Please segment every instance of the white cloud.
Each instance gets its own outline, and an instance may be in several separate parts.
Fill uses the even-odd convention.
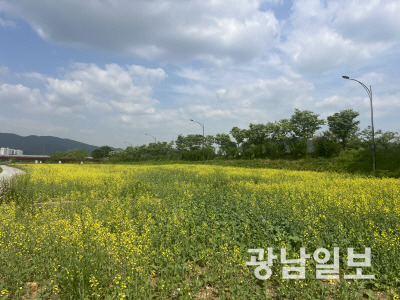
[[[151,112],[158,101],[152,97],[153,90],[151,84],[157,83],[165,77],[165,72],[161,69],[147,69],[143,67],[131,65],[124,68],[115,64],[107,64],[104,69],[94,64],[85,64],[79,63],[72,66],[63,79],[59,79],[49,78],[47,83],[46,92],[46,97],[52,105],[58,108],[63,108],[63,112],[71,112],[83,109],[90,111],[111,111],[131,113]]]
[[[371,72],[364,74],[358,78],[354,78],[362,82],[369,87],[372,84],[370,83],[378,84],[382,83],[384,80],[385,74],[377,72]]]
[[[155,69],[147,68],[143,66],[135,65],[131,65],[127,67],[133,83],[139,85],[146,85],[146,86],[158,84],[159,83],[167,77],[166,73],[163,69],[159,68]]]
[[[218,98],[225,102],[228,102],[234,105],[264,109],[267,108],[275,108],[276,110],[277,105],[291,109],[294,102],[299,102],[303,101],[307,98],[307,94],[313,89],[312,85],[304,81],[298,80],[294,80],[284,77],[280,77],[275,79],[260,79],[246,83],[245,84],[232,86],[217,90]]]
[[[259,1],[234,1],[194,0],[188,1],[156,0],[152,1],[142,0],[122,0],[118,2],[98,1],[60,0],[56,2],[49,0],[45,0],[34,3],[28,0],[17,1],[8,4],[4,9],[9,13],[26,19],[41,37],[47,40],[70,45],[81,45],[118,53],[126,53],[149,59],[159,59],[188,60],[197,58],[204,59],[224,59],[228,58],[234,61],[250,60],[260,55],[267,49],[274,46],[279,29],[278,21],[270,11],[258,11]]]
[[[148,141],[143,132],[156,135],[158,140],[172,140],[180,133],[192,133],[193,129],[188,120],[192,118],[206,123],[207,132],[227,132],[234,126],[247,127],[249,123],[263,123],[290,117],[295,108],[312,110],[323,116],[348,108],[358,110],[368,122],[369,105],[367,94],[357,83],[341,80],[340,75],[349,75],[373,87],[377,118],[388,124],[397,118],[393,117],[398,111],[398,51],[400,43],[400,2],[395,0],[347,1],[295,0],[291,8],[289,2],[280,0],[190,0],[186,1],[158,0],[80,1],[76,0],[42,1],[19,0],[2,3],[0,9],[5,16],[16,16],[15,20],[25,19],[45,41],[58,44],[63,61],[53,62],[56,56],[49,55],[54,68],[90,54],[92,63],[75,63],[65,69],[52,73],[50,67],[38,69],[35,63],[24,69],[15,63],[0,68],[0,99],[3,115],[14,114],[19,119],[27,119],[27,114],[52,126],[70,127],[70,132],[92,133],[102,131],[108,139],[118,144],[123,140],[136,144]],[[19,34],[18,27],[3,29]],[[11,73],[8,68],[21,70],[19,74]],[[134,65],[120,64],[132,59]],[[103,64],[107,60],[115,63]]]
[[[316,101],[316,107],[323,111],[337,112],[341,110],[353,108],[354,110],[358,110],[359,107],[369,105],[369,103],[366,98],[358,97],[342,97],[337,95],[333,95],[333,96],[328,97]],[[366,96],[367,98],[367,93]]]
[[[378,43],[370,44],[355,43],[353,40],[345,39],[336,32],[328,28],[321,28],[314,32],[309,32],[302,30],[294,30],[291,34],[288,41],[282,45],[282,50],[289,55],[290,59],[297,68],[303,72],[319,72],[328,70],[345,64],[351,62],[360,62],[371,58],[387,49],[388,45]]]
[[[322,112],[321,116],[325,118],[328,116],[345,109],[352,109],[360,113],[358,119],[363,122],[361,127],[369,126],[371,109],[370,100],[367,93],[363,96],[362,86],[359,91],[360,92],[355,92],[361,95],[359,96],[350,96],[344,97],[336,95],[324,98],[325,99],[315,99],[316,103],[316,109]],[[383,128],[388,130],[392,127],[392,131],[398,129],[393,129],[394,124],[390,124],[390,118],[397,119],[400,111],[400,93],[392,95],[385,95],[373,96],[373,105],[374,121],[378,128]],[[358,91],[357,87],[356,91]]]
[[[315,73],[329,70],[336,67],[343,66],[350,63],[359,65],[368,60],[373,59],[382,54],[400,41],[400,22],[398,17],[400,9],[400,3],[396,1],[338,1],[331,1],[306,0],[302,1],[295,1],[290,19],[290,29],[286,39],[280,47],[283,52],[287,54],[294,66],[303,72],[311,72]]]
[[[395,118],[398,118],[400,111],[400,93],[396,93],[398,94],[390,95],[386,95],[375,97],[373,99],[374,112],[377,117],[383,117],[386,115],[393,115],[397,117]]]
[[[242,126],[247,127],[250,122],[257,123],[264,123],[282,118],[289,117],[293,111],[294,107],[302,107],[309,99],[308,93],[313,89],[313,86],[305,81],[299,80],[295,80],[285,77],[279,77],[274,79],[251,79],[241,83],[231,82],[227,81],[214,90],[214,94],[210,94],[212,88],[200,85],[195,88],[192,84],[187,91],[182,87],[182,92],[187,92],[186,97],[191,100],[184,102],[182,99],[181,103],[184,109],[191,118],[201,120],[205,120],[219,124],[217,127],[208,127],[208,131],[221,132],[221,128],[231,128],[234,126]],[[189,91],[197,91],[192,96]]]
[[[46,78],[43,94],[39,89],[31,89],[23,85],[1,84],[0,89],[0,100],[3,105],[13,106],[23,111],[38,111],[56,114],[66,117],[70,114],[93,114],[102,112],[129,113],[153,113],[159,101],[153,98],[153,84],[160,82],[166,75],[162,69],[148,69],[135,65],[124,67],[114,64],[107,65],[103,68],[93,64],[74,64],[63,78]],[[36,73],[29,73],[22,76],[38,78],[44,81],[45,75]],[[137,86],[134,81],[143,84]]]
[[[333,25],[347,38],[364,43],[379,42],[387,42],[391,43],[395,41],[399,43],[400,37],[400,2],[396,0],[392,0],[378,1],[379,0],[367,1],[358,0],[356,1],[346,1],[339,11],[336,15]]]
[[[162,69],[158,68],[153,69],[135,65],[125,66],[110,64],[100,67],[94,64],[76,63],[66,70],[63,76],[58,78],[48,77],[38,73],[29,73],[17,74],[17,77],[41,79],[42,87],[33,89],[21,84],[0,84],[0,102],[3,118],[8,115],[15,115],[15,121],[13,126],[2,127],[1,129],[22,134],[29,134],[33,131],[55,133],[63,135],[67,134],[74,138],[81,140],[90,132],[97,132],[105,130],[111,135],[110,139],[117,143],[120,142],[118,137],[123,134],[122,130],[129,132],[142,128],[146,125],[150,127],[168,121],[172,124],[181,116],[177,111],[157,109],[160,103],[153,95],[154,89],[167,75]],[[103,144],[100,137],[96,136],[89,139],[93,143]],[[30,129],[26,126],[30,121],[34,125]],[[171,128],[163,124],[164,128]],[[64,128],[69,128],[66,133]],[[48,128],[54,128],[53,132]]]
[[[19,84],[15,85],[7,84],[0,84],[0,103],[3,109],[7,107],[11,107],[25,111],[36,111],[45,106],[45,104],[41,95],[39,89],[31,89]]]

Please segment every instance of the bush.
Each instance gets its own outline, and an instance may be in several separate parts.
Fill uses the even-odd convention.
[[[284,143],[280,142],[270,142],[265,145],[265,151],[266,155],[264,156],[274,159],[281,158],[285,153],[285,147]]]
[[[291,154],[291,156],[296,159],[300,158],[305,157],[308,151],[308,144],[306,139],[302,139],[300,140],[296,138],[294,138],[290,140],[289,139],[288,144]]]
[[[341,150],[341,146],[334,138],[324,135],[322,136],[316,137],[312,140],[314,147],[314,155],[318,157],[325,157],[327,158],[334,157],[338,156]]]

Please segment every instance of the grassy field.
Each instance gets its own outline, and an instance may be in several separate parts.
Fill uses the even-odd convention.
[[[383,179],[333,173],[196,165],[57,165],[43,164],[39,165],[19,165],[29,172],[4,184],[0,200],[0,298],[91,299],[359,299],[365,298],[398,299],[400,264],[400,179]],[[312,258],[315,250],[325,248],[333,255],[335,247],[339,247],[339,279],[316,279],[316,260]],[[271,268],[272,276],[264,281],[255,277],[255,266],[246,265],[252,255],[247,249],[272,249],[278,256]],[[290,258],[299,257],[301,246],[312,256],[306,261],[304,279],[283,279],[282,271],[289,263],[281,263],[280,250],[285,247]],[[371,266],[362,268],[363,274],[374,274],[376,279],[345,279],[343,275],[356,274],[356,268],[348,265],[348,248],[354,248],[356,253],[364,253],[366,246],[371,248]]]
[[[376,172],[373,174],[372,165],[372,156],[371,151],[364,149],[342,151],[339,156],[330,158],[314,157],[310,154],[304,158],[298,159],[290,159],[289,157],[278,159],[235,159],[217,158],[203,161],[194,161],[190,162],[181,160],[171,161],[165,160],[139,161],[131,162],[136,165],[147,165],[151,164],[155,165],[178,164],[202,164],[220,166],[240,167],[251,168],[263,168],[276,169],[304,171],[331,172],[354,174],[364,176],[372,175],[376,177],[381,177],[400,178],[400,149],[386,149],[378,148],[376,154]]]

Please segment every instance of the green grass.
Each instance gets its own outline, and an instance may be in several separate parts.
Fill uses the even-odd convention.
[[[400,178],[400,150],[394,149],[385,150],[383,149],[377,149],[376,156],[376,173],[374,174],[372,168],[372,152],[364,149],[352,150],[342,151],[338,157],[330,158],[315,158],[310,155],[305,158],[295,160],[291,159],[223,159],[219,158],[205,161],[204,165],[229,166],[234,167],[257,168],[284,169],[289,170],[327,172],[348,173],[353,174],[382,177],[387,177]],[[181,164],[192,164],[199,165],[204,163],[201,161],[155,161],[143,161],[128,163],[126,164],[143,165],[158,165]]]
[[[249,167],[254,168],[268,168],[294,170],[303,170],[323,172],[328,171],[343,173],[347,173],[363,175],[374,175],[372,167],[372,152],[364,148],[359,150],[352,150],[342,151],[338,157],[330,158],[315,158],[310,155],[305,158],[296,160],[286,159],[280,159],[272,160],[268,159],[244,160],[221,160],[207,161],[206,164],[211,164],[231,166]],[[382,177],[389,177],[400,178],[400,149],[382,149],[378,148],[376,152],[376,171],[375,176]]]

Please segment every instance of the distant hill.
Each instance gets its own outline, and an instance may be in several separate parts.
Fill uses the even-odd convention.
[[[89,154],[98,147],[73,140],[60,138],[51,136],[37,136],[33,135],[24,137],[15,134],[7,133],[0,133],[0,147],[6,147],[14,149],[18,149],[23,150],[24,154],[29,155],[49,155],[58,152],[65,152],[69,150],[76,149],[85,149]]]

